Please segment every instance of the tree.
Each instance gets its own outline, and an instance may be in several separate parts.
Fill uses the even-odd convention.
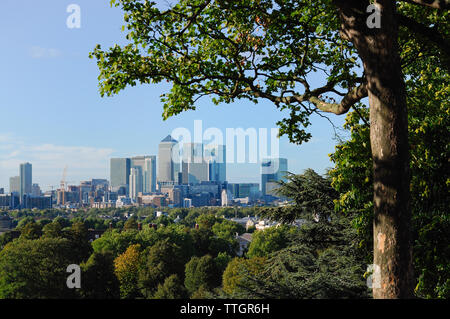
[[[405,62],[409,77],[406,83],[407,92],[409,136],[411,157],[411,185],[414,247],[413,247],[417,286],[415,290],[417,296],[435,298],[448,296],[450,289],[450,274],[448,246],[445,240],[450,232],[448,220],[448,198],[444,194],[448,193],[448,159],[450,155],[450,138],[446,132],[450,124],[450,114],[446,111],[450,94],[449,74],[441,69],[440,61],[430,52],[419,52],[419,59],[413,47],[420,45],[411,39],[402,43],[402,58]],[[336,147],[336,152],[330,156],[336,167],[329,172],[333,179],[333,187],[341,193],[336,207],[353,218],[353,222],[359,234],[360,244],[366,255],[372,254],[373,240],[373,230],[371,226],[373,219],[373,199],[371,195],[371,183],[373,179],[371,169],[368,109],[360,109],[358,113],[350,112],[347,117],[345,127],[350,133],[350,138]]]
[[[230,1],[216,0],[181,1],[166,10],[159,10],[154,2],[131,0],[112,0],[112,4],[122,7],[130,44],[121,47],[117,45],[104,52],[98,44],[90,56],[96,58],[100,71],[99,80],[101,96],[115,94],[129,85],[156,83],[166,80],[172,82],[172,89],[162,96],[164,118],[195,108],[197,100],[205,96],[212,96],[215,103],[230,103],[237,99],[245,98],[255,102],[259,99],[271,100],[280,110],[290,110],[290,116],[279,122],[280,134],[287,134],[292,142],[300,143],[312,137],[305,129],[310,123],[308,118],[313,113],[327,112],[340,115],[347,112],[365,97],[369,97],[371,150],[373,162],[374,230],[374,263],[381,267],[381,288],[374,288],[374,298],[412,297],[414,284],[411,243],[411,218],[409,184],[410,177],[405,84],[399,52],[399,39],[406,36],[398,28],[409,31],[408,37],[414,37],[424,48],[433,48],[444,66],[448,68],[450,56],[447,15],[448,1],[396,0],[375,0],[371,8],[369,0],[313,0],[254,1],[248,0]],[[323,83],[316,86],[311,82],[312,74],[323,74]],[[415,11],[415,6],[421,6],[425,14]],[[362,71],[358,66],[358,58],[362,63]]]
[[[80,294],[83,298],[92,299],[116,299],[120,298],[120,285],[114,271],[114,257],[110,252],[100,253],[94,252],[85,263],[80,264],[82,272],[82,285]]]
[[[249,258],[256,257],[266,257],[270,255],[270,254],[288,246],[289,243],[288,234],[289,229],[286,227],[271,227],[266,229],[253,233],[251,242],[248,249],[247,255]]]
[[[202,286],[209,290],[219,286],[221,281],[221,275],[213,258],[209,255],[206,255],[200,258],[195,256],[186,264],[185,269],[185,286],[191,294],[198,290]]]
[[[0,299],[34,299],[49,298],[53,299],[70,298],[76,298],[76,294],[75,289],[69,289],[65,283],[69,274],[66,271],[68,266],[75,263],[75,259],[72,255],[71,245],[67,239],[59,238],[40,238],[42,239],[31,240],[25,239],[15,240],[6,245],[0,253]]]
[[[21,228],[20,232],[21,232],[20,238],[27,239],[39,239],[42,234],[42,227],[34,221],[32,222],[27,223]]]
[[[240,297],[249,298],[249,296],[247,288],[256,277],[264,270],[264,266],[267,260],[267,257],[256,257],[248,259],[237,257],[230,261],[223,274],[222,281],[223,290],[225,293],[234,297]]]
[[[177,245],[173,243],[168,239],[165,239],[157,242],[143,253],[143,260],[142,265],[139,270],[139,288],[144,296],[148,298],[152,297],[158,288],[158,284],[163,284],[166,278],[174,274],[175,274],[182,280],[184,280],[184,266],[187,260],[182,249]]]
[[[140,296],[140,293],[138,287],[139,270],[140,256],[140,245],[137,244],[129,246],[125,252],[119,256],[114,260],[114,271],[120,283],[120,297],[123,299],[133,299]]]
[[[43,237],[48,238],[55,238],[62,237],[62,228],[60,223],[56,222],[52,222],[45,225],[42,230],[43,232]]]
[[[159,284],[156,292],[153,297],[155,299],[185,299],[189,296],[186,289],[176,274],[173,274],[165,279],[163,285]]]

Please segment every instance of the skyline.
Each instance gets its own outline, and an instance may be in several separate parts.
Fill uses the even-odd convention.
[[[220,168],[216,168],[215,174],[220,174],[222,180],[231,183],[256,183],[262,185],[261,178],[262,174],[268,174],[268,172],[263,173],[263,167],[266,162],[274,159],[277,160],[282,159],[287,161],[287,159],[276,157],[263,157],[259,159],[257,163],[251,165],[259,165],[259,171],[257,175],[253,176],[252,180],[242,179],[238,181],[229,181],[227,172],[229,165],[242,165],[242,163],[232,164],[235,160],[226,157],[227,151],[226,144],[222,145],[207,143],[181,143],[175,140],[169,135],[160,142],[159,146],[164,144],[168,138],[180,147],[181,153],[179,159],[177,173],[183,171],[183,182],[185,178],[184,174],[190,174],[189,169],[189,165],[197,165],[197,157],[191,157],[185,154],[186,150],[190,149],[194,145],[201,145],[201,149],[208,149],[209,151],[202,152],[201,159],[203,163],[210,163],[211,159],[215,165],[222,163],[220,159],[224,159],[225,167],[223,173]],[[146,165],[147,159],[152,161],[153,170],[156,176],[151,175],[147,177],[153,181],[148,181],[149,185],[153,189],[157,181],[160,182],[159,172],[156,168],[160,166],[159,158],[162,154],[158,153],[154,155],[149,154],[143,155],[134,155],[127,158],[111,157],[107,159],[109,172],[108,176],[102,177],[94,176],[90,176],[83,180],[77,181],[72,181],[67,178],[67,166],[64,167],[64,179],[67,185],[79,185],[80,183],[94,179],[107,179],[111,187],[116,187],[124,184],[128,184],[128,178],[131,178],[131,174],[121,177],[119,172],[123,165],[121,162],[126,160],[129,171],[132,167]],[[11,190],[10,186],[12,178],[19,178],[19,185],[23,174],[22,170],[25,165],[29,165],[30,172],[30,176],[28,184],[38,185],[43,192],[53,190],[58,188],[61,184],[48,185],[44,185],[34,179],[31,182],[31,167],[32,163],[27,162],[19,163],[19,176],[15,175],[8,177],[8,183],[4,185],[0,184],[0,188],[4,189],[6,193],[10,193],[15,190]],[[209,176],[201,180],[216,180],[219,176],[210,177],[211,172],[211,168],[207,168],[208,172],[205,173]],[[239,158],[239,137],[235,137],[238,141],[237,145],[235,145],[237,149],[237,153],[235,157]],[[111,167],[113,162],[118,171],[114,173],[114,179]],[[211,150],[219,150],[220,156],[216,157]],[[145,174],[141,173],[143,177],[142,183],[147,184]],[[248,147],[247,147],[246,159],[249,160]],[[279,168],[277,164],[274,168],[278,172]],[[33,169],[33,176],[35,176],[35,172]],[[250,146],[246,141],[246,146]],[[123,182],[118,180],[123,178]],[[25,192],[23,193],[31,193],[31,191]],[[216,163],[216,159],[220,160]],[[165,182],[164,177],[162,182]]]
[[[95,61],[89,59],[88,54],[98,42],[110,47],[115,43],[124,43],[125,34],[121,30],[123,19],[121,11],[117,8],[110,8],[108,1],[76,1],[81,8],[81,29],[68,29],[66,25],[67,14],[66,9],[71,1],[54,2],[47,0],[37,3],[20,0],[16,1],[3,1],[0,5],[0,27],[10,31],[3,36],[2,46],[9,49],[1,51],[0,66],[5,76],[0,79],[0,84],[4,90],[0,91],[0,109],[5,116],[0,131],[0,185],[9,185],[9,177],[18,175],[18,166],[24,162],[33,162],[34,178],[45,190],[51,185],[59,185],[64,167],[68,165],[67,180],[75,182],[91,178],[109,178],[109,158],[156,154],[159,141],[177,127],[192,128],[195,120],[201,119],[206,127],[217,127],[223,131],[227,128],[272,128],[286,113],[281,112],[271,103],[263,101],[256,105],[247,101],[238,101],[230,105],[214,106],[210,99],[200,100],[196,110],[184,113],[163,122],[161,114],[163,110],[159,97],[169,85],[148,85],[135,87],[110,98],[101,98],[98,92],[97,82],[98,70]],[[289,143],[287,137],[280,138],[280,154],[290,159],[290,172],[299,173],[310,167],[322,175],[332,164],[327,156],[334,151],[334,131],[328,121],[316,115],[311,118],[312,124],[309,129],[313,137],[311,141],[300,146]],[[228,165],[227,176],[230,182],[259,182],[259,163]],[[338,127],[342,126],[345,118],[331,115],[333,122]]]

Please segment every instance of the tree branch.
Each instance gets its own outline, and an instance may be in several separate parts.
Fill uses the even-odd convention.
[[[450,0],[399,0],[401,1],[413,4],[429,7],[436,9],[439,9],[446,10],[450,9]]]
[[[440,48],[447,57],[450,57],[450,45],[442,35],[433,28],[430,28],[418,22],[413,19],[403,15],[397,13],[398,22],[402,25],[406,27],[411,31],[427,39],[433,43]]]

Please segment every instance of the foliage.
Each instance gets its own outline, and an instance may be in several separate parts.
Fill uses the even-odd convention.
[[[288,239],[289,241],[288,234],[289,228],[281,226],[282,227],[271,227],[263,230],[257,231],[252,235],[252,240],[248,248],[247,256],[250,258],[255,257],[267,257],[272,253],[276,251],[280,250],[284,248],[289,244]]]
[[[260,273],[263,271],[265,263],[267,259],[266,257],[256,257],[249,259],[242,258],[240,257],[236,257],[229,263],[223,275],[223,282],[222,280],[223,291],[228,294],[234,296],[238,296],[246,291],[245,287],[248,286],[252,279],[256,277]]]
[[[188,261],[181,247],[172,242],[168,239],[164,239],[159,241],[154,245],[146,249],[143,254],[143,264],[139,272],[139,287],[143,295],[148,298],[152,297],[158,288],[158,285],[164,283],[165,279],[171,275],[176,274],[179,278],[184,280],[184,264]]]
[[[133,299],[140,296],[138,285],[138,275],[140,259],[140,245],[136,244],[137,245],[130,245],[123,254],[119,255],[114,261],[114,272],[118,279],[120,283],[120,297],[123,299]]]
[[[42,234],[42,226],[37,223],[33,221],[29,222],[20,228],[20,232],[21,232],[20,238],[25,239],[31,239],[29,240],[35,239],[39,239]]]
[[[163,284],[159,284],[156,292],[153,297],[155,299],[185,299],[189,296],[186,289],[176,274],[173,274],[165,279]]]
[[[450,92],[448,71],[443,67],[435,49],[423,45],[419,39],[405,36],[401,44],[402,49],[401,54],[406,75],[410,153],[411,157],[411,189],[414,238],[415,243],[413,249],[417,280],[416,296],[430,298],[446,298],[450,289],[450,275],[447,265],[449,264],[447,247],[435,244],[440,235],[442,242],[449,231],[448,216],[449,201],[447,196],[450,184],[448,161],[450,154],[450,138],[447,133],[450,126],[450,114],[448,110]],[[332,186],[341,193],[336,203],[336,208],[351,216],[358,233],[361,248],[367,256],[366,261],[371,260],[373,237],[372,231],[373,209],[371,148],[368,121],[370,111],[366,108],[360,108],[358,112],[348,113],[344,128],[350,132],[349,139],[337,146],[335,152],[330,156],[336,167],[330,171],[333,181]],[[425,19],[441,25],[445,22],[435,13],[426,15],[414,9],[414,14],[420,15]]]
[[[114,260],[113,256],[110,252],[100,253],[94,252],[85,263],[80,264],[82,272],[82,285],[80,294],[82,298],[89,299],[118,299],[120,296],[120,291],[119,282],[115,274],[114,265]]]
[[[209,255],[206,255],[200,258],[195,256],[186,264],[185,269],[185,279],[184,283],[186,288],[191,294],[196,291],[202,286],[207,289],[210,290],[220,285],[220,274],[216,264],[213,258]]]
[[[47,298],[55,299],[68,298],[75,298],[76,296],[74,289],[69,289],[66,285],[66,281],[68,274],[66,271],[68,265],[75,263],[70,243],[67,239],[59,238],[42,238],[34,240],[24,239],[15,240],[6,245],[0,253],[0,298],[24,299]]]

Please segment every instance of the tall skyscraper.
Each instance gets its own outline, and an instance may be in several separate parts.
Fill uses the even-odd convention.
[[[279,186],[275,183],[285,179],[283,178],[287,173],[288,167],[286,158],[271,158],[269,159],[263,159],[261,166],[261,187],[262,195],[273,195],[272,191]]]
[[[22,204],[24,197],[24,195],[28,195],[31,194],[32,190],[32,165],[29,163],[22,163],[24,164],[20,164],[20,200]]]
[[[204,158],[208,165],[208,181],[226,182],[226,149],[225,145],[208,144],[204,146]]]
[[[129,188],[129,180],[131,164],[129,158],[111,158],[110,163],[110,177],[111,187],[113,191],[117,191],[120,187],[124,187]]]
[[[9,192],[11,193],[15,193],[20,194],[20,176],[13,176],[15,177],[10,177],[9,182]]]
[[[172,152],[176,152],[176,148],[179,143],[169,135],[161,141],[159,145],[158,152],[158,177],[157,175],[158,182],[169,182],[176,183],[178,178],[179,167],[179,163],[174,161],[172,157]]]
[[[138,168],[141,175],[142,183],[140,183],[141,186],[138,192],[148,193],[156,191],[156,156],[137,156],[131,158],[131,168]]]
[[[144,180],[143,192],[146,193],[155,192],[156,190],[156,156],[149,156],[145,159],[144,168],[144,175],[143,182]]]
[[[131,168],[130,170],[129,183],[129,190],[130,198],[135,199],[136,199],[140,191],[138,190],[142,189],[142,174],[140,170],[141,169],[137,167],[135,168]]]
[[[205,160],[203,150],[203,144],[199,143],[184,143],[183,147],[182,158],[182,180],[183,184],[195,184],[199,183],[203,181],[208,181],[208,164]]]

